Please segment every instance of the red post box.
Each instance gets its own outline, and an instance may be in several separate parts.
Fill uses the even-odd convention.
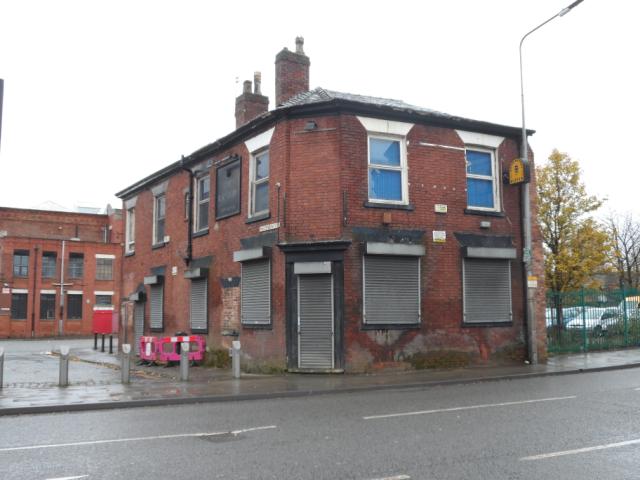
[[[117,328],[113,326],[118,324],[115,321],[115,313],[113,307],[109,307],[95,306],[93,313],[93,334],[110,335],[117,332]]]

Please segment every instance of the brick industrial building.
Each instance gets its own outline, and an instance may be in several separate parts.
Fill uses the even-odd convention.
[[[236,337],[241,341],[245,364],[259,369],[287,368],[293,371],[361,371],[383,366],[416,364],[420,361],[446,361],[453,358],[479,363],[508,358],[524,359],[528,339],[522,249],[520,186],[504,184],[502,175],[519,152],[519,129],[444,114],[398,101],[309,88],[309,59],[304,53],[302,39],[297,39],[296,51],[282,50],[276,57],[276,107],[269,112],[267,98],[261,94],[260,75],[247,82],[236,102],[237,130],[119,192],[125,215],[125,250],[122,293],[131,301],[125,329],[130,340],[145,334],[172,334],[179,330],[204,334],[213,347],[225,347]],[[537,301],[538,355],[545,359],[543,301]],[[538,233],[534,228],[534,271],[541,273],[541,250]]]
[[[92,332],[93,311],[95,307],[109,309],[120,304],[119,288],[122,245],[122,224],[121,211],[108,208],[107,214],[94,214],[8,208],[0,208],[0,333],[0,337],[22,338],[67,335],[86,335]]]

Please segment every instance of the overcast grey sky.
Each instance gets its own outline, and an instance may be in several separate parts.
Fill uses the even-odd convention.
[[[293,50],[296,35],[305,37],[305,51],[311,60],[311,86],[396,99],[461,116],[520,127],[518,44],[522,35],[566,6],[571,0],[326,1],[312,4],[296,1],[66,1],[0,0],[0,77],[5,80],[4,116],[0,157],[0,205],[30,208],[48,200],[69,206],[84,204],[121,206],[113,193],[233,130],[235,97],[240,94],[242,80],[252,78],[255,69],[263,73],[263,92],[274,102],[274,55],[285,46]],[[531,140],[538,164],[556,147],[580,161],[589,192],[608,197],[608,209],[637,211],[640,167],[634,143],[640,108],[639,28],[640,2],[629,0],[586,0],[568,15],[554,20],[526,40],[524,50],[527,127],[538,130]]]

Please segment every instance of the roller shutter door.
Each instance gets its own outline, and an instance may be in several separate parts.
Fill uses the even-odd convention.
[[[136,355],[140,355],[140,339],[143,335],[144,331],[144,314],[145,306],[144,302],[135,302],[134,307],[134,340],[135,344],[134,346]]]
[[[303,369],[324,370],[334,368],[334,330],[333,307],[333,287],[331,275],[298,275],[298,307],[299,323],[298,328],[299,346],[298,350],[299,360],[299,368]]]
[[[511,285],[510,264],[509,260],[481,259],[467,258],[463,260],[464,290],[464,322],[473,324],[480,323],[507,323],[512,321],[511,298]]]
[[[420,272],[419,257],[369,255],[364,257],[364,275],[365,323],[369,325],[382,324],[387,325],[416,324],[420,322]]]
[[[243,324],[254,325],[269,325],[271,321],[270,288],[270,262],[269,259],[262,260],[242,262],[241,295],[241,318]]]
[[[200,278],[191,280],[190,305],[190,326],[192,332],[206,332],[208,328],[207,315],[207,292],[208,282],[206,278]]]
[[[150,328],[153,330],[163,330],[163,285],[151,285],[150,290]]]

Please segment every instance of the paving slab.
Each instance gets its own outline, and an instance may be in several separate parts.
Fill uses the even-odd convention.
[[[131,383],[124,385],[120,383],[120,355],[93,350],[93,339],[77,339],[67,342],[71,350],[69,373],[70,386],[57,387],[58,363],[57,348],[65,339],[54,341],[32,342],[0,341],[0,347],[5,349],[4,385],[0,392],[0,415],[7,415],[116,408],[123,408],[190,403],[250,400],[372,390],[424,387],[576,373],[640,367],[640,348],[606,352],[553,356],[546,365],[475,366],[467,368],[367,374],[314,374],[244,375],[239,379],[233,379],[230,370],[201,367],[190,367],[190,379],[186,382],[179,381],[179,367],[132,366]]]

